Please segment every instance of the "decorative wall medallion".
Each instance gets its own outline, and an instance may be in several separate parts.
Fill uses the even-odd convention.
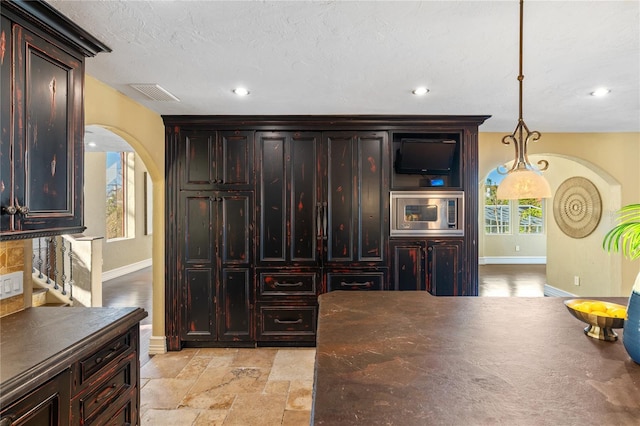
[[[573,238],[583,238],[589,235],[595,230],[599,223],[602,211],[602,202],[598,191],[595,185],[587,179],[582,177],[573,177],[564,181],[558,188],[554,197],[553,206],[554,217],[557,224],[562,231],[567,235]]]

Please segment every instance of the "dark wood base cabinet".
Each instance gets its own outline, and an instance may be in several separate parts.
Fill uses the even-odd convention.
[[[139,383],[139,321],[148,315],[140,308],[55,308],[33,308],[2,318],[2,329],[0,403],[0,425],[17,425],[50,426],[67,425],[139,425],[140,388]]]
[[[165,150],[166,184],[166,330],[168,350],[179,350],[185,346],[315,345],[319,295],[333,291],[425,290],[432,294],[454,296],[477,295],[478,172],[477,128],[489,116],[163,116],[166,132]],[[464,194],[463,234],[453,238],[442,235],[390,238],[390,191],[456,191]],[[433,140],[445,140],[451,152],[451,167],[435,174],[408,171],[398,166],[398,151],[407,140],[425,150],[421,156],[435,155]]]
[[[438,238],[425,240],[403,239],[391,239],[390,246],[393,276],[391,280],[391,290],[425,290],[434,295],[443,296],[454,296],[477,295],[477,287],[470,286],[469,281],[464,279],[463,275],[466,269],[464,259],[464,240],[457,238]]]

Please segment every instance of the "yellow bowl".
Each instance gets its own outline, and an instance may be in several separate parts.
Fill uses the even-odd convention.
[[[571,299],[564,302],[568,310],[574,317],[588,325],[583,331],[589,336],[600,340],[611,341],[617,340],[618,336],[613,329],[616,328],[623,328],[624,324],[625,318],[618,318],[607,316],[598,315],[581,311],[575,309],[576,305],[586,302],[596,302],[603,303],[607,309],[616,308],[626,309],[626,307],[618,304],[590,299]]]

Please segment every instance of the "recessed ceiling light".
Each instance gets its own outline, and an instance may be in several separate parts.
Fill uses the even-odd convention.
[[[95,142],[90,142],[86,144],[90,147],[95,147],[97,146]]]
[[[234,93],[239,96],[246,96],[250,94],[249,90],[245,88],[239,87],[233,90]]]
[[[415,95],[424,95],[428,93],[429,91],[430,90],[425,87],[419,87],[415,89],[411,92]]]
[[[600,97],[605,96],[611,92],[611,90],[606,88],[599,88],[592,92],[591,91],[591,95],[595,97]]]

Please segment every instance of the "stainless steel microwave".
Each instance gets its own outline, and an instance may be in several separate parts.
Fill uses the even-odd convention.
[[[390,210],[391,215],[390,236],[421,236],[425,235],[458,236],[464,235],[464,191],[392,191],[390,199],[391,203]]]

